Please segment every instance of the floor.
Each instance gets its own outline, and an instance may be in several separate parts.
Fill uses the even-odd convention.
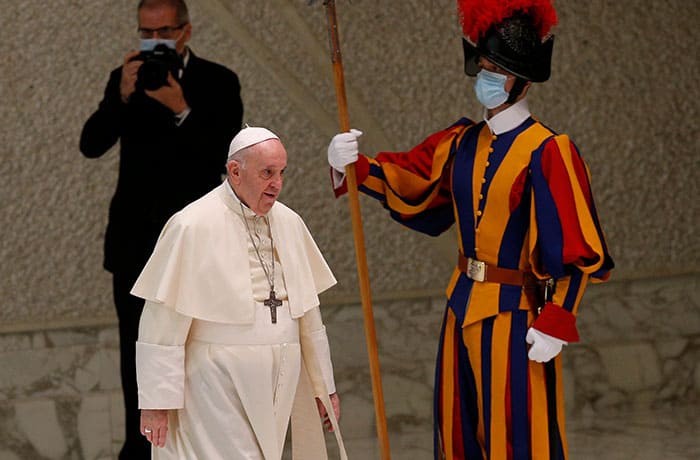
[[[696,404],[684,407],[666,408],[651,410],[624,410],[612,412],[604,416],[595,416],[591,414],[581,414],[569,420],[567,430],[568,435],[570,460],[700,460],[700,405]],[[423,430],[415,430],[396,435],[390,433],[389,442],[392,452],[390,457],[394,460],[432,460],[430,426]],[[347,439],[346,446],[349,459],[380,459],[376,439]],[[329,446],[333,446],[333,441],[328,437]],[[332,452],[330,459],[339,458]]]
[[[649,410],[621,412],[604,417],[583,416],[578,420],[570,422],[569,435],[571,459],[632,460],[700,460],[700,405],[679,408],[668,408],[660,410]]]

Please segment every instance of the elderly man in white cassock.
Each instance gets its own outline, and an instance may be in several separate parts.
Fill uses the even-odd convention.
[[[346,458],[337,423],[339,416],[339,399],[336,393],[327,335],[320,315],[318,294],[337,283],[300,216],[277,200],[287,164],[287,153],[278,136],[263,127],[245,127],[231,142],[227,164],[227,178],[221,185],[174,215],[165,225],[152,255],[131,292],[145,300],[137,344],[137,368],[141,431],[152,444],[152,459],[251,460],[279,460],[282,456],[288,426],[291,417],[293,457],[299,459],[327,459],[323,427],[335,432],[341,458]]]

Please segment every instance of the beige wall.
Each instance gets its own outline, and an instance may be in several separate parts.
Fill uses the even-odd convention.
[[[100,101],[108,73],[135,44],[135,0],[0,0],[0,141],[0,458],[58,458],[67,455],[106,460],[119,450],[123,437],[123,413],[119,386],[117,337],[109,276],[101,268],[104,228],[119,161],[116,149],[99,160],[87,160],[77,151],[81,126]],[[583,343],[567,347],[565,378],[574,434],[606,409],[693,403],[700,400],[700,242],[698,235],[698,64],[694,50],[699,37],[700,9],[695,1],[605,0],[559,1],[552,79],[530,90],[530,104],[535,114],[554,130],[570,134],[591,166],[598,208],[617,267],[610,284],[591,287],[583,300],[579,325]],[[307,0],[189,0],[194,27],[192,47],[198,54],[232,67],[241,78],[247,123],[267,125],[281,135],[290,153],[290,168],[282,199],[303,215],[341,283],[323,298],[339,391],[344,400],[344,433],[351,458],[376,458],[372,403],[346,198],[336,201],[330,192],[325,156],[326,145],[338,126],[322,0],[310,7]],[[339,0],[338,11],[352,126],[363,129],[362,150],[406,149],[463,116],[479,118],[480,112],[462,68],[460,34],[453,0]],[[377,203],[362,199],[388,422],[393,451],[405,460],[431,457],[431,389],[437,334],[444,303],[441,294],[455,256],[451,233],[437,240],[407,231],[391,222]]]
[[[123,54],[135,45],[135,1],[39,0],[1,1],[0,38],[4,48],[0,81],[2,159],[0,173],[2,239],[0,273],[0,331],[113,321],[110,278],[101,268],[102,246],[107,209],[115,183],[118,161],[117,148],[99,160],[83,159],[77,147],[82,124],[99,103],[109,70],[120,64]],[[614,2],[594,0],[585,2],[559,1],[552,79],[530,91],[533,113],[556,131],[569,133],[591,166],[598,207],[617,267],[615,278],[633,279],[699,271],[700,243],[693,225],[698,221],[698,62],[695,55],[700,9],[695,2],[632,0]],[[196,53],[234,68],[242,81],[246,123],[270,126],[282,136],[290,153],[290,168],[282,200],[302,213],[341,283],[325,297],[329,303],[354,297],[357,291],[352,239],[346,201],[332,198],[324,154],[329,139],[338,127],[323,2],[309,6],[307,0],[226,1],[190,0],[194,31],[191,44]],[[365,131],[361,149],[371,153],[379,149],[405,149],[463,116],[480,117],[469,79],[462,72],[460,34],[453,1],[354,0],[337,2],[351,124]],[[441,292],[454,257],[450,234],[437,241],[408,231],[391,222],[377,203],[362,199],[373,295],[382,298]]]

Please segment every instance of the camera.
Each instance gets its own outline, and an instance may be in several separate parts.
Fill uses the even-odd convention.
[[[159,44],[151,51],[143,51],[131,60],[139,60],[143,61],[142,65],[138,68],[136,87],[141,89],[150,90],[155,90],[163,86],[167,83],[167,76],[169,72],[177,79],[179,74],[179,70],[183,67],[181,58],[175,50],[163,44]]]

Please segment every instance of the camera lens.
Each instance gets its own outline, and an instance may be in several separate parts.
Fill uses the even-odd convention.
[[[137,87],[147,90],[155,90],[166,85],[169,71],[175,78],[178,78],[178,72],[182,65],[182,60],[175,50],[159,43],[152,51],[144,51],[136,58],[143,61],[142,65],[139,67],[137,75]]]
[[[147,90],[155,90],[165,85],[167,81],[168,67],[167,63],[153,59],[146,59],[139,68],[137,76],[140,86]]]

